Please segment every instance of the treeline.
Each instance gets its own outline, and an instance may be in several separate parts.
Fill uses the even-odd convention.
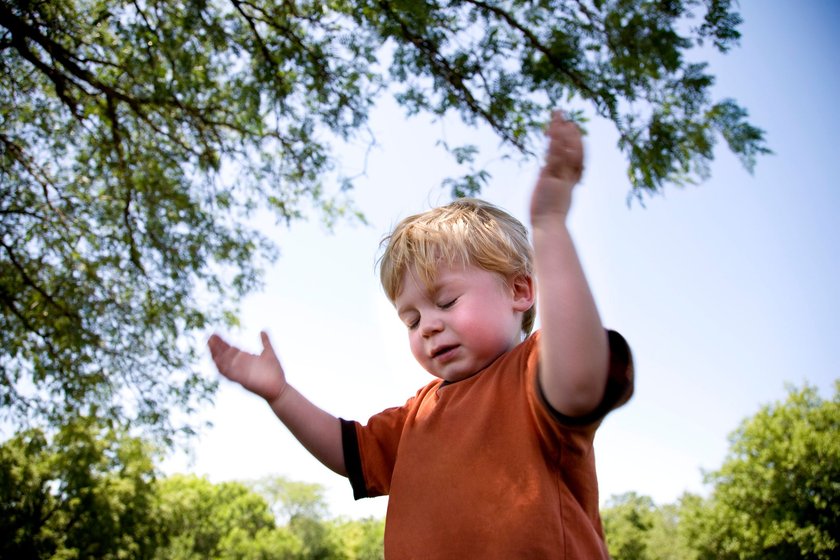
[[[0,559],[50,559],[257,560],[261,559],[306,560],[373,560],[383,558],[384,521],[375,519],[351,520],[329,518],[321,486],[275,478],[254,481],[212,483],[206,479],[191,475],[159,476],[155,466],[155,449],[146,441],[88,418],[80,418],[48,439],[39,429],[20,433],[0,446]]]
[[[836,382],[833,400],[822,400],[815,388],[791,389],[785,402],[765,406],[754,416],[745,420],[731,436],[728,454],[719,470],[706,474],[706,482],[712,488],[707,498],[686,493],[676,503],[658,506],[648,497],[630,493],[611,498],[601,512],[611,557],[615,560],[777,560],[812,559],[828,560],[840,558],[840,382]]]
[[[156,451],[148,441],[85,416],[49,437],[37,430],[21,432],[0,446],[0,558],[207,559],[322,559],[363,560],[383,558],[384,521],[377,519],[351,520],[330,518],[321,486],[274,477],[256,481],[211,483],[207,479],[182,475],[161,477],[156,469]],[[815,388],[791,389],[786,401],[765,406],[732,434],[729,453],[720,469],[706,475],[710,490],[707,497],[685,494],[676,504],[656,505],[651,498],[633,493],[612,497],[601,512],[613,560],[832,559],[840,557],[840,381],[831,400],[822,400]]]

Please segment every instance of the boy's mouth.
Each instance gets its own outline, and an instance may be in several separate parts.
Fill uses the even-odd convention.
[[[436,359],[452,351],[458,347],[458,345],[444,345],[446,346],[441,346],[433,349],[431,353],[431,358]]]

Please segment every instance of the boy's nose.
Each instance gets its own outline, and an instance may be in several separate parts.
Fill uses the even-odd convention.
[[[443,323],[440,319],[436,318],[430,318],[422,320],[421,325],[421,333],[424,337],[428,337],[436,333],[440,332],[443,328]]]

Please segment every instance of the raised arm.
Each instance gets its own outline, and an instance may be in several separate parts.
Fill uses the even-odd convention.
[[[317,407],[287,383],[283,369],[267,335],[264,331],[261,335],[263,350],[259,355],[249,353],[232,346],[216,335],[210,337],[208,344],[212,357],[220,373],[227,378],[242,385],[246,389],[264,398],[277,416],[308,451],[326,466],[340,475],[347,476],[344,460],[340,422],[337,418]]]
[[[537,303],[541,323],[540,380],[546,399],[559,413],[572,417],[583,416],[593,411],[602,400],[607,380],[609,353],[607,337],[566,223],[573,188],[581,177],[583,166],[583,149],[580,131],[574,123],[565,120],[560,112],[556,112],[546,132],[549,142],[545,163],[532,194],[531,217],[538,294]]]

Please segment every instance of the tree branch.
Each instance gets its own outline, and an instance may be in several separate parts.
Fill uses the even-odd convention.
[[[464,82],[464,77],[452,67],[446,57],[441,54],[439,50],[426,39],[411,31],[409,27],[387,0],[380,0],[378,4],[391,20],[398,23],[404,39],[411,43],[420,51],[425,53],[436,75],[444,78],[473,114],[479,116],[486,122],[506,141],[521,150],[525,150],[525,146],[517,139],[511,135],[505,127],[487,110],[478,101]]]
[[[597,99],[597,95],[581,77],[570,71],[563,61],[557,58],[539,39],[532,31],[520,23],[507,11],[502,9],[497,6],[491,5],[481,0],[465,0],[466,3],[471,4],[484,11],[495,15],[521,34],[535,50],[541,53],[551,62],[552,66],[558,70],[567,77],[578,90],[584,93],[593,100]]]

